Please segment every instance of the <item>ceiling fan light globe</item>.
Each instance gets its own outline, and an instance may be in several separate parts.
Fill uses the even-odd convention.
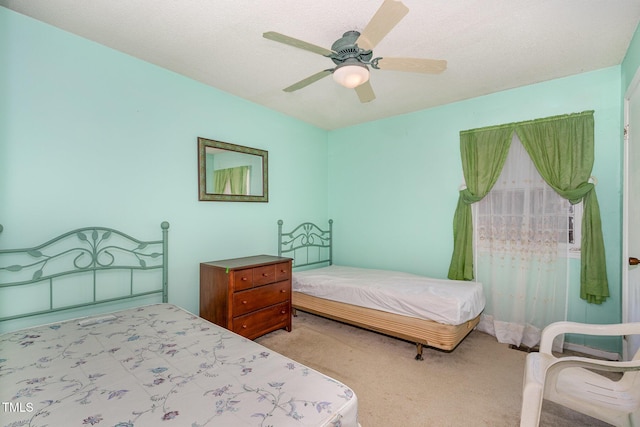
[[[369,79],[369,71],[367,67],[363,65],[345,65],[337,68],[333,73],[333,79],[342,86],[352,89],[368,81]]]

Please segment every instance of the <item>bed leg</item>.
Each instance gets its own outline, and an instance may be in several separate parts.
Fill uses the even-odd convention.
[[[415,360],[424,360],[423,357],[422,352],[423,354],[423,344],[421,343],[416,343],[417,349],[417,355],[415,356]]]
[[[292,307],[292,311],[293,317],[297,317],[297,309],[293,308]]]

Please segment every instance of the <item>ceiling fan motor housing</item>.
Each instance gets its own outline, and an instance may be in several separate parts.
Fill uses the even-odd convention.
[[[373,55],[372,50],[364,50],[357,45],[357,41],[360,35],[358,31],[353,30],[353,31],[344,32],[343,37],[334,42],[331,48],[334,53],[330,57],[335,64],[339,65],[348,60],[352,60],[356,60],[364,64],[369,64]]]

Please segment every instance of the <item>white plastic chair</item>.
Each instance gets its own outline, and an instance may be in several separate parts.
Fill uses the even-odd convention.
[[[542,333],[539,352],[527,354],[525,367],[520,427],[538,426],[543,399],[547,399],[576,411],[616,426],[640,426],[640,350],[631,361],[613,361],[571,356],[558,358],[552,355],[552,344],[556,336],[567,333],[606,336],[616,336],[640,334],[640,323],[598,325],[569,322],[556,322],[546,327]],[[594,371],[622,372],[621,380],[613,380]]]

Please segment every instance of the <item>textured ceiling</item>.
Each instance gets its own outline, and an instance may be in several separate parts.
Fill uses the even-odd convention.
[[[363,29],[380,6],[383,0],[181,0],[0,0],[0,5],[240,97],[326,129],[333,129],[432,107],[503,90],[620,64],[640,19],[640,0],[403,0],[410,13],[374,48],[374,56],[429,58],[448,60],[448,70],[436,75],[377,70],[372,70],[371,82],[377,98],[370,103],[361,103],[353,90],[340,87],[329,77],[295,92],[285,93],[282,89],[319,71],[334,66],[328,58],[263,38],[264,31],[275,31],[328,49],[346,31]]]

